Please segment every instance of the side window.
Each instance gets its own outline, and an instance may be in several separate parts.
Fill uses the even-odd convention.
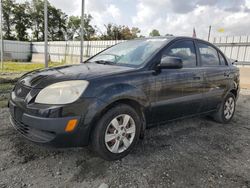
[[[217,50],[213,47],[204,43],[199,43],[198,41],[198,47],[201,57],[202,66],[216,66],[220,65],[220,63]]]
[[[169,56],[172,57],[177,57],[182,59],[183,63],[183,67],[185,68],[192,67],[196,67],[196,56],[194,44],[192,41],[181,41],[175,43],[171,46],[167,48],[167,49],[163,51],[162,56],[163,57]]]
[[[224,58],[220,52],[219,51],[220,64],[221,65],[227,65],[225,58]]]

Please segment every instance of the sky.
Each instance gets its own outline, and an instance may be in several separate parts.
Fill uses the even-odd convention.
[[[193,32],[194,27],[198,38],[207,38],[209,25],[212,25],[211,35],[212,37],[230,35],[250,35],[250,0],[85,0],[85,12],[91,14],[93,18],[92,24],[97,26],[102,32],[104,29],[104,24],[113,23],[120,25],[127,25],[130,27],[140,27],[142,35],[148,36],[149,32],[153,29],[159,30],[161,35],[169,34],[191,36]],[[81,15],[81,0],[49,0],[50,3],[56,7],[61,9],[69,15]],[[217,31],[223,27],[224,32],[219,32]],[[17,0],[21,2],[25,0]]]

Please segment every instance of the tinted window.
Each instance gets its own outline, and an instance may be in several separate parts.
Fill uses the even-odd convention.
[[[204,43],[198,43],[198,47],[200,52],[201,58],[202,66],[216,66],[220,64],[220,63],[217,50],[211,46]]]
[[[225,59],[222,55],[223,54],[219,53],[220,63],[222,65],[227,65]]]
[[[183,63],[183,67],[195,67],[196,65],[196,56],[194,44],[192,41],[181,41],[174,44],[168,48],[163,52],[162,57],[170,56],[171,57],[177,57],[182,59]]]

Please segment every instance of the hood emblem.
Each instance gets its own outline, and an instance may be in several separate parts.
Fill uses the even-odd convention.
[[[22,91],[22,89],[20,87],[17,91],[18,96]]]

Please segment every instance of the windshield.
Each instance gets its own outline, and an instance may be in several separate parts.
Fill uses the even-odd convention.
[[[115,64],[133,66],[137,67],[143,64],[147,58],[148,58],[158,49],[164,44],[165,44],[168,39],[165,38],[161,39],[153,39],[137,40],[133,40],[121,43],[118,44],[102,52],[91,59],[90,58],[90,62],[93,62],[107,64]]]

